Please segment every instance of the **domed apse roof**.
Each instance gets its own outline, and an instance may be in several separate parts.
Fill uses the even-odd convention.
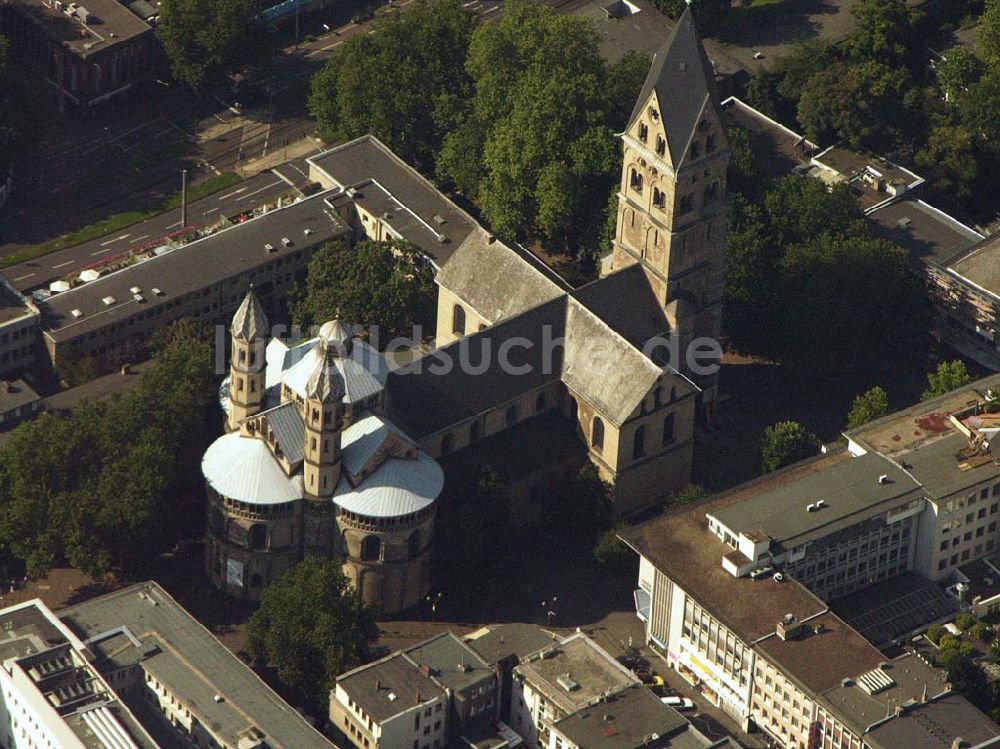
[[[287,476],[262,439],[241,436],[239,432],[232,432],[217,439],[207,450],[202,461],[202,471],[208,484],[221,495],[234,500],[260,505],[279,504],[303,498],[304,494],[300,475],[292,477]]]

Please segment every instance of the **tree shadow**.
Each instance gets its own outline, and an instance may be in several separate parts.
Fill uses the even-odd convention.
[[[818,20],[824,16],[833,16],[841,12],[834,0],[784,0],[784,1],[735,9],[725,22],[711,35],[720,41],[742,47],[770,46],[799,43],[819,36],[823,24]]]

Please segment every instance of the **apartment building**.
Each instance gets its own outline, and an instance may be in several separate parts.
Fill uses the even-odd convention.
[[[35,364],[36,360],[40,313],[34,302],[17,292],[6,279],[0,276],[0,377],[22,372]]]
[[[441,749],[464,736],[470,742],[494,731],[497,720],[498,695],[497,678],[492,667],[452,633],[447,632],[339,676],[331,697],[330,720],[358,749]]]
[[[614,659],[588,636],[579,631],[528,657],[513,670],[513,687],[511,711],[511,727],[520,734],[530,747],[549,747],[552,740],[552,726],[559,721],[626,689],[641,684],[637,677]]]

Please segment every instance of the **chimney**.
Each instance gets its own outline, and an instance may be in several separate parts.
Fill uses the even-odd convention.
[[[969,745],[962,737],[957,737],[952,741],[950,749],[963,749]]]
[[[375,681],[375,690],[377,691],[381,689],[381,686],[380,679],[376,678]]]
[[[419,690],[416,693],[416,703],[414,703],[420,705],[421,701],[421,696]]]
[[[419,668],[421,673],[426,677],[430,677],[430,668],[428,664],[421,664]]]

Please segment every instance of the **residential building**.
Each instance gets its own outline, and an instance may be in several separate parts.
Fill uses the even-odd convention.
[[[482,628],[466,636],[465,641],[483,660],[492,665],[497,675],[499,687],[498,714],[501,721],[511,723],[511,706],[513,675],[514,668],[529,656],[551,645],[559,639],[557,635],[536,625],[524,623],[509,623]]]
[[[0,744],[7,749],[175,749],[182,746],[221,749],[334,749],[332,745],[155,583],[142,583],[82,603],[54,614],[38,599],[0,610]]]
[[[10,40],[13,54],[25,63],[35,68],[56,94],[60,108],[70,108],[84,113],[142,88],[155,79],[160,54],[152,26],[116,0],[88,0],[87,5],[59,0],[5,0],[0,6],[0,28]]]
[[[40,312],[34,302],[17,292],[4,277],[0,277],[0,376],[5,377],[23,372],[34,366],[37,352]]]
[[[530,747],[549,747],[553,739],[553,725],[585,708],[592,706],[633,686],[641,686],[639,679],[612,657],[585,634],[579,631],[528,657],[514,668],[511,713],[511,727],[521,735]]]
[[[440,749],[463,737],[472,742],[479,736],[491,732],[496,724],[497,680],[492,668],[462,641],[448,632],[339,676],[331,697],[330,721],[359,749]]]
[[[232,320],[230,373],[222,406],[228,412],[227,433],[209,446],[202,463],[209,498],[206,567],[212,583],[231,595],[257,601],[269,583],[307,554],[343,558],[344,572],[365,601],[386,613],[414,607],[427,594],[436,500],[443,487],[444,476],[438,464],[383,415],[388,366],[381,354],[336,320],[323,324],[317,337],[291,345],[271,335],[267,317],[252,287]]]
[[[830,608],[828,602],[909,573],[922,577],[925,585],[969,582],[956,567],[973,560],[996,557],[997,523],[991,508],[1000,498],[1000,465],[990,451],[1000,376],[994,376],[847,433],[848,445],[664,515],[623,534],[623,539],[641,556],[636,610],[646,623],[648,639],[668,663],[712,701],[748,728],[755,726],[787,749],[914,747],[899,738],[942,716],[944,728],[935,740],[944,748],[957,737],[984,746],[1000,745],[1000,728],[951,692],[944,676],[912,652],[889,659]],[[880,619],[878,645],[889,644],[941,613],[937,606],[895,612],[899,621]],[[885,721],[899,718],[904,728],[880,729]]]
[[[42,410],[42,399],[23,379],[14,380],[0,380],[0,432],[11,429],[23,420],[30,418]]]

